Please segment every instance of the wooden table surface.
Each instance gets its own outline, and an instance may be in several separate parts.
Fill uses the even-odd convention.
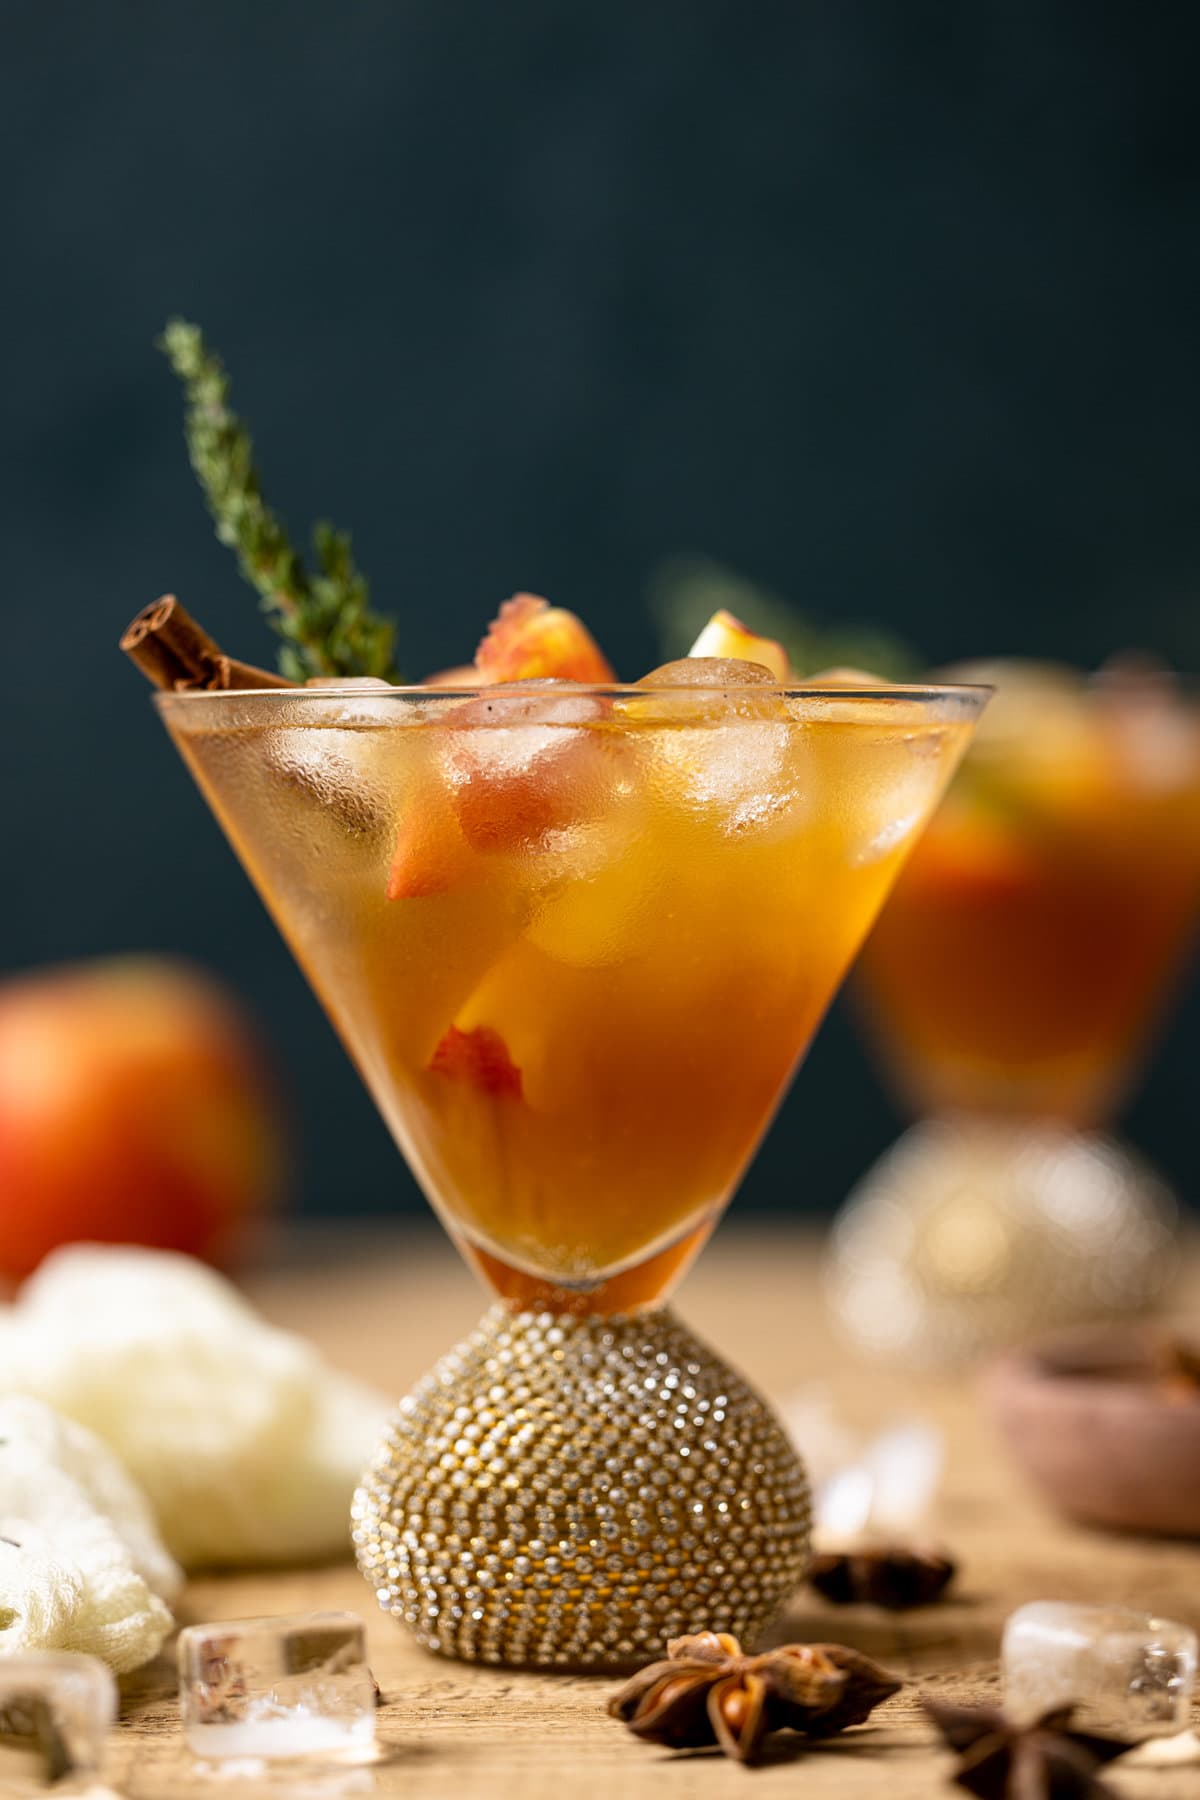
[[[165,1659],[128,1681],[107,1779],[128,1800],[166,1800],[193,1794],[410,1797],[488,1796],[490,1800],[586,1800],[592,1796],[712,1797],[802,1793],[818,1800],[918,1800],[943,1791],[951,1762],[936,1746],[917,1704],[921,1690],[969,1703],[999,1698],[996,1653],[1005,1615],[1028,1599],[1053,1597],[1132,1604],[1200,1625],[1200,1547],[1089,1533],[1049,1516],[1008,1465],[966,1379],[918,1379],[850,1360],[831,1332],[820,1302],[813,1245],[800,1235],[760,1234],[726,1225],[688,1280],[677,1301],[680,1312],[771,1398],[820,1382],[860,1424],[916,1412],[942,1425],[950,1452],[938,1530],[962,1564],[959,1582],[943,1604],[896,1617],[865,1608],[832,1608],[806,1592],[797,1595],[771,1635],[779,1640],[834,1640],[858,1646],[900,1672],[910,1684],[865,1726],[811,1750],[785,1737],[778,1757],[749,1773],[711,1753],[675,1754],[638,1742],[604,1713],[611,1679],[518,1674],[445,1662],[416,1649],[399,1626],[381,1614],[353,1567],[197,1579],[180,1609],[184,1622],[331,1607],[354,1608],[368,1620],[373,1668],[386,1698],[379,1715],[380,1759],[368,1766],[238,1779],[198,1771],[181,1750],[171,1664]],[[302,1254],[249,1284],[270,1319],[309,1335],[337,1364],[399,1394],[471,1326],[483,1307],[479,1291],[446,1242],[425,1233],[358,1245],[343,1240],[336,1253]],[[1138,1771],[1117,1764],[1107,1777],[1116,1793],[1134,1800],[1200,1800],[1200,1767]],[[1191,1259],[1186,1299],[1200,1300],[1200,1259]]]

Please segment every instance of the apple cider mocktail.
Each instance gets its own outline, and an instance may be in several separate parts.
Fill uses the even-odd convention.
[[[995,681],[997,692],[958,779],[925,833],[864,949],[860,978],[899,1081],[919,1106],[1020,1113],[1084,1125],[1104,1120],[1194,929],[1200,898],[1200,713],[1166,676],[1115,675],[1094,680],[1014,662],[972,666],[960,678]]]
[[[722,685],[587,690],[568,683],[529,683],[464,695],[412,690],[177,697],[161,702],[172,735],[344,1039],[431,1201],[502,1293],[538,1281],[584,1290],[604,1283],[614,1304],[649,1299],[713,1225],[910,845],[938,800],[969,731],[974,705],[929,705],[897,689],[870,696],[787,693],[743,669]]]

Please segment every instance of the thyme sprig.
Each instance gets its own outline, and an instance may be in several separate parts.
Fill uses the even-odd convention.
[[[220,358],[208,348],[199,327],[178,318],[169,321],[159,342],[186,393],[185,435],[191,464],[203,490],[220,541],[235,551],[243,575],[256,589],[272,626],[285,641],[278,658],[282,674],[299,683],[313,677],[376,677],[398,680],[393,658],[395,623],[370,611],[368,581],[354,562],[350,534],[321,521],[312,532],[314,567],[309,569],[291,544],[285,527],[264,499],[250,433],[229,405],[230,379]]]

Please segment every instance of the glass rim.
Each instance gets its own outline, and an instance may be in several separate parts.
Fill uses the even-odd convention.
[[[1200,687],[1200,668],[1179,668],[1173,665],[1156,663],[1102,664],[1093,668],[1085,668],[1051,657],[1018,657],[968,658],[931,670],[929,685],[958,687],[985,686],[994,693],[1002,690],[1005,676],[1015,672],[1018,678],[1024,673],[1064,678],[1067,685],[1076,687],[1085,694],[1099,688],[1175,691],[1190,698]],[[967,682],[959,679],[956,670],[986,669],[995,673],[996,679]]]
[[[180,704],[239,702],[272,706],[313,702],[369,699],[373,702],[468,701],[492,697],[516,700],[524,698],[664,699],[685,696],[709,697],[730,695],[839,702],[843,701],[924,704],[958,700],[983,703],[996,691],[993,684],[953,682],[883,683],[867,686],[848,686],[814,683],[694,684],[592,684],[536,679],[522,682],[447,686],[399,685],[373,686],[347,685],[161,690],[152,695],[152,703],[161,710]]]

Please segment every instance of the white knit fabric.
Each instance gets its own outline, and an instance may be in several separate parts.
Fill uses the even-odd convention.
[[[153,1658],[174,1625],[168,1604],[181,1587],[182,1574],[158,1541],[146,1500],[106,1446],[91,1433],[31,1397],[0,1398],[0,1654],[29,1649],[60,1649],[94,1654],[122,1674]]]
[[[354,1485],[385,1424],[387,1398],[330,1371],[309,1343],[265,1324],[226,1280],[190,1258],[161,1252],[75,1245],[52,1255],[22,1289],[15,1307],[0,1311],[0,1391],[32,1393],[91,1429],[109,1445],[146,1493],[166,1546],[187,1567],[300,1562],[348,1548],[348,1510]]]

